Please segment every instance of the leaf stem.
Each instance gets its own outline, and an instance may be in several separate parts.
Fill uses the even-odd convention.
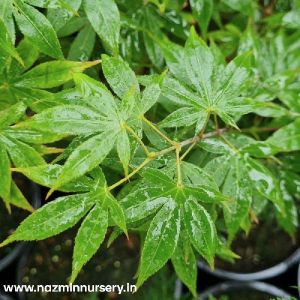
[[[210,112],[209,112],[206,118],[205,124],[204,125],[200,132],[198,133],[197,137],[194,142],[192,142],[190,146],[188,148],[183,154],[180,158],[181,162],[193,148],[197,143],[203,139],[203,136],[208,124],[210,117]],[[218,133],[219,135],[219,132]]]
[[[147,156],[149,156],[149,152],[150,153],[147,147],[142,140],[136,133],[132,128],[125,124],[125,126],[124,124],[126,130],[128,130],[131,134],[140,144]]]
[[[176,150],[176,157],[177,173],[177,185],[178,187],[182,186],[182,182],[181,167],[180,153],[181,147],[177,147]]]
[[[172,145],[176,146],[178,143],[172,140],[167,136],[157,127],[150,121],[143,116],[142,115],[142,120],[148,125],[162,137]]]
[[[133,176],[137,173],[146,165],[154,158],[151,158],[147,157],[142,164],[139,165],[139,166],[126,176],[125,177],[114,184],[108,187],[108,191],[110,191],[117,187],[123,183],[127,181]]]
[[[150,162],[156,158],[164,155],[170,152],[175,150],[176,151],[176,155],[179,156],[180,149],[185,146],[195,143],[195,144],[201,140],[215,136],[218,133],[214,132],[209,132],[211,133],[203,134],[202,134],[201,138],[199,135],[192,138],[187,139],[170,147],[161,150],[157,152],[150,152],[147,158],[135,169],[125,177],[107,188],[109,192],[110,191],[119,186],[127,181],[133,176],[136,174]],[[181,169],[178,169],[178,182],[182,182],[181,173]],[[220,133],[227,131],[226,127],[225,129],[220,129]],[[180,168],[180,166],[178,162],[176,167]]]

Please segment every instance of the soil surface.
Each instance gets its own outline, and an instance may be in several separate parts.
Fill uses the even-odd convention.
[[[281,262],[293,253],[300,245],[300,232],[298,232],[294,240],[286,233],[275,224],[271,223],[262,223],[251,229],[248,236],[243,233],[239,233],[232,245],[232,250],[239,255],[242,259],[237,259],[235,263],[231,263],[220,259],[216,259],[216,267],[224,270],[243,273],[259,271],[273,266]]]

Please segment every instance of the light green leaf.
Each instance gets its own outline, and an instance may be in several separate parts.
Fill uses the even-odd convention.
[[[163,121],[159,123],[159,126],[163,128],[166,127],[175,127],[188,126],[192,125],[197,122],[197,121],[199,117],[199,113],[197,109],[193,107],[182,107],[184,108],[180,108],[177,110],[168,115]]]
[[[34,148],[18,140],[8,136],[0,135],[0,140],[5,147],[11,158],[13,162],[16,167],[27,167],[41,165],[46,164],[45,160],[42,157]]]
[[[87,16],[92,26],[103,42],[112,54],[116,54],[118,53],[120,29],[120,16],[118,8],[114,0],[84,0],[84,8]]]
[[[26,70],[32,66],[35,63],[39,56],[39,52],[37,47],[26,38],[22,39],[24,40],[21,40],[17,47],[17,50],[22,60],[23,64],[21,64],[17,61],[12,61],[12,62],[9,69],[9,73],[11,77],[15,76],[20,73]]]
[[[191,242],[199,254],[205,258],[211,267],[215,266],[214,265],[214,255],[215,257],[217,239],[216,230],[214,223],[207,211],[197,202],[193,198],[189,198],[185,203],[184,208],[184,214],[185,228],[187,229],[189,236]]]
[[[209,23],[213,13],[213,10],[214,4],[213,0],[190,0],[190,3],[193,13],[195,16],[203,34],[204,34],[205,37],[208,27]]]
[[[74,79],[76,86],[80,91],[83,97],[87,97],[89,98],[86,104],[91,107],[95,109],[102,114],[109,116],[116,115],[117,107],[116,101],[111,93],[104,84],[86,75],[81,73],[76,73],[78,74],[74,74]]]
[[[98,64],[99,64],[99,61],[87,62],[60,61],[59,61],[53,61],[49,62],[43,63],[35,67],[23,75],[13,83],[17,86],[21,86],[35,88],[40,88],[44,89],[56,87],[61,85],[67,82],[72,79],[74,74],[82,72],[86,69]]]
[[[14,47],[12,43],[11,36],[10,37],[8,30],[7,32],[6,26],[2,19],[0,17],[0,50],[7,54],[11,56],[15,59],[21,64],[23,64],[22,58],[20,56]]]
[[[122,98],[129,93],[130,90],[134,87],[139,92],[139,87],[137,78],[136,78],[135,74],[130,68],[127,63],[120,58],[114,57],[110,57],[106,55],[102,55],[102,68],[106,79],[113,90],[120,98]]]
[[[70,60],[77,61],[86,61],[90,59],[95,43],[95,37],[96,39],[95,33],[92,27],[89,24],[82,28],[76,37],[71,45],[68,55],[68,59]]]
[[[11,180],[10,161],[6,150],[0,142],[0,168],[1,172],[0,181],[0,197],[4,199],[3,200],[7,202],[10,194]]]
[[[80,177],[100,164],[111,150],[114,144],[116,139],[116,135],[112,132],[106,132],[103,134],[95,135],[83,143],[78,147],[74,150],[67,160],[63,168],[62,172],[58,178],[54,188],[57,188],[79,177]]]
[[[41,51],[51,57],[58,59],[63,59],[63,54],[61,50],[59,42],[55,32],[51,24],[45,16],[40,12],[36,9],[26,4],[21,0],[14,0],[14,8],[13,13],[19,28],[22,33],[31,40],[34,44],[38,46]]]
[[[80,227],[76,236],[74,248],[72,267],[72,273],[70,283],[73,283],[82,267],[89,261],[99,248],[105,237],[107,231],[108,223],[108,215],[107,210],[102,207],[98,204],[96,204],[86,217],[82,223]]]
[[[159,85],[154,83],[147,86],[143,92],[143,95],[141,99],[140,108],[140,113],[144,114],[145,113],[157,102],[161,93],[161,89]]]
[[[52,143],[60,140],[65,136],[52,133],[48,132],[44,132],[33,129],[25,129],[13,127],[8,128],[3,130],[3,134],[9,138],[10,137],[19,140],[28,144],[32,144],[39,145],[43,144]]]
[[[123,166],[124,171],[126,177],[128,174],[128,167],[130,159],[131,154],[130,143],[128,135],[125,129],[118,134],[116,144],[118,155]]]
[[[12,15],[13,5],[12,0],[4,0],[0,1],[0,18],[4,23],[10,35],[11,40],[14,45],[15,41],[15,27]]]
[[[8,202],[11,204],[17,207],[21,208],[30,212],[33,212],[34,210],[30,203],[29,203],[20,190],[16,184],[12,181],[11,184],[10,197],[9,195]]]
[[[47,17],[50,22],[55,30],[58,31],[69,21],[74,14],[78,14],[77,12],[80,6],[82,1],[80,0],[58,0],[58,7],[48,7]]]
[[[23,116],[24,116],[26,110],[26,106],[21,102],[16,104],[15,104],[4,110],[0,111],[0,128],[4,128],[14,124],[15,123]]]
[[[241,151],[245,153],[249,153],[251,156],[259,158],[269,157],[275,154],[281,150],[281,148],[264,141],[258,141],[254,143],[251,143],[240,149]]]
[[[176,206],[174,202],[169,201],[160,210],[153,219],[148,230],[142,253],[138,276],[137,287],[141,286],[145,280],[159,270],[168,260],[171,257],[175,250],[179,236],[180,230],[180,209]]]
[[[172,179],[162,171],[158,169],[152,168],[147,168],[141,174],[147,181],[156,186],[160,186],[165,187],[171,189],[176,185]]]
[[[249,178],[252,182],[253,188],[257,190],[261,195],[272,201],[281,212],[284,213],[284,207],[283,198],[280,191],[279,187],[279,183],[269,169],[268,169],[262,164],[257,160],[250,158],[246,158],[246,163],[247,173]]]
[[[231,201],[227,202],[223,209],[225,222],[227,229],[229,242],[231,242],[235,236],[239,229],[243,221],[247,216],[249,212],[250,207],[252,200],[252,189],[249,183],[248,179],[245,175],[247,171],[244,165],[244,161],[236,157],[233,161],[222,188],[222,192],[226,195],[231,197]]]
[[[126,220],[127,223],[133,223],[144,219],[156,212],[160,208],[168,201],[170,201],[170,198],[161,196],[165,193],[163,188],[152,186],[147,186],[139,188],[128,195],[120,202],[123,207]]]
[[[275,147],[281,148],[280,149],[280,151],[284,152],[295,151],[300,150],[300,119],[295,120],[295,121],[288,125],[283,127],[274,133],[271,137],[267,139],[267,142]]]
[[[53,164],[46,164],[48,165],[43,165],[35,167],[20,168],[16,168],[15,171],[21,173],[31,180],[41,185],[51,188],[55,183],[57,179],[60,175],[63,167],[61,165]],[[67,192],[86,192],[90,190],[94,185],[93,181],[89,177],[85,176],[79,178],[76,181],[70,182],[60,187],[59,190]]]
[[[196,93],[193,92],[181,82],[174,78],[168,76],[164,79],[163,83],[162,92],[164,97],[165,97],[174,103],[181,105],[185,105],[195,107],[201,106],[201,104],[203,108],[205,104]]]
[[[27,241],[38,240],[42,240],[58,234],[75,225],[87,212],[93,204],[94,199],[92,198],[91,194],[88,193],[84,194],[80,194],[62,197],[59,198],[45,205],[26,218],[11,236],[7,238],[4,242],[0,244],[1,247],[6,245],[12,242],[22,240]]]
[[[97,112],[85,106],[73,105],[65,105],[61,106],[57,106],[46,110],[40,113],[35,115],[27,121],[18,124],[18,128],[34,129],[49,132],[56,134],[67,135],[88,135],[97,132],[101,132],[104,128],[108,124],[106,120],[102,118]]]
[[[106,194],[107,200],[106,198],[106,203],[110,212],[110,215],[113,220],[118,227],[127,235],[129,235],[127,233],[126,222],[124,212],[121,205],[119,203],[111,194]]]

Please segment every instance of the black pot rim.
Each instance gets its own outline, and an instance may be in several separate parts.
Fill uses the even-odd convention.
[[[240,281],[251,281],[262,280],[274,277],[279,275],[285,272],[293,265],[300,262],[300,247],[295,252],[281,262],[273,266],[260,271],[248,273],[243,273],[227,271],[222,269],[216,268],[212,271],[206,263],[200,260],[197,263],[198,267],[203,270],[216,277],[226,279]]]
[[[0,272],[13,262],[18,256],[22,253],[26,246],[26,242],[18,242],[10,253],[4,257],[0,260]],[[41,192],[40,187],[36,184],[30,181],[30,189],[32,192],[32,204],[34,208],[36,208],[40,207],[41,203]]]
[[[277,287],[267,283],[263,282],[253,281],[255,282],[246,282],[230,281],[226,281],[228,282],[221,283],[213,286],[207,289],[201,294],[199,296],[199,300],[203,300],[208,299],[209,294],[210,295],[218,295],[221,293],[227,292],[231,290],[237,290],[242,288],[246,288],[255,291],[264,292],[268,293],[273,296],[278,297],[282,297],[285,299],[290,299],[291,297],[292,296],[283,290],[278,288]]]

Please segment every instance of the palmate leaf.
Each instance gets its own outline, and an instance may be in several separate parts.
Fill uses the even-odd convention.
[[[48,20],[49,20],[56,32],[60,30],[74,15],[78,16],[77,12],[81,5],[82,1],[83,0],[58,0],[54,2],[58,2],[57,3],[57,5],[53,4],[51,5],[51,2],[53,3],[53,1],[51,1],[50,2],[50,6],[48,3],[47,8],[48,8],[47,15]]]
[[[1,171],[0,184],[0,197],[6,201],[8,200],[10,192],[11,182],[11,178],[10,161],[7,153],[5,148],[0,143],[0,167]]]
[[[215,226],[213,221],[208,213],[198,202],[193,199],[188,199],[184,206],[184,223],[188,233],[191,242],[199,254],[200,254],[204,257],[213,269],[214,263],[214,258],[216,251],[217,240],[217,236]]]
[[[15,232],[0,244],[0,247],[4,246],[15,241],[23,240],[25,241],[42,240],[60,233],[74,226],[81,219],[85,217],[80,227],[75,240],[73,259],[72,272],[70,283],[74,282],[80,270],[90,259],[96,252],[105,238],[108,226],[117,226],[127,234],[127,231],[124,214],[122,208],[115,198],[107,191],[107,184],[104,175],[100,169],[94,169],[90,175],[96,178],[93,184],[90,184],[90,192],[70,195],[58,198],[40,208],[22,222]],[[18,199],[18,191],[13,185],[14,195],[14,200]],[[73,189],[70,185],[71,192],[77,189],[76,182],[73,182]],[[108,223],[111,218],[113,223]]]
[[[216,113],[227,124],[236,127],[233,117],[236,114],[242,115],[253,111],[259,104],[244,97],[242,97],[245,84],[250,75],[250,61],[251,55],[246,53],[233,59],[227,66],[222,65],[215,56],[213,51],[199,38],[193,30],[192,30],[184,48],[178,46],[170,43],[162,44],[162,47],[167,64],[170,69],[170,76],[164,81],[163,94],[166,98],[182,107],[189,110],[184,119],[185,110],[180,114],[180,109],[168,118],[161,123],[174,128],[178,119],[178,126],[190,125],[206,118],[209,113]],[[171,117],[175,120],[171,123],[168,121]],[[197,126],[201,129],[201,125]],[[183,122],[186,118],[186,123]]]
[[[16,39],[15,32],[15,26],[12,15],[13,6],[11,5],[13,4],[12,0],[4,0],[0,2],[0,17],[4,23],[10,36],[11,40],[14,45],[15,41],[15,37]]]
[[[248,216],[252,201],[252,190],[247,177],[244,176],[247,171],[242,160],[238,158],[232,158],[231,162],[231,166],[226,177],[222,188],[222,192],[226,195],[230,196],[234,200],[228,201],[226,206],[224,206],[224,217],[227,230],[228,234],[228,239],[230,243],[233,240],[241,225],[245,218]]]
[[[300,120],[296,118],[296,120],[288,125],[283,127],[274,133],[271,137],[267,139],[267,142],[273,146],[281,150],[279,151],[285,152],[296,151],[300,149]]]
[[[241,154],[226,152],[222,155],[210,161],[205,168],[214,178],[223,193],[231,198],[224,206],[224,213],[225,223],[227,228],[229,241],[231,242],[237,232],[249,214],[249,210],[256,191],[263,197],[273,202],[277,209],[284,218],[285,214],[285,208],[282,194],[281,194],[279,182],[271,171],[259,161],[248,156],[252,155],[254,147],[258,143],[252,142],[240,148],[246,152],[246,154]],[[253,157],[259,156],[255,150]],[[253,148],[249,147],[253,144]],[[247,152],[247,148],[251,151]],[[273,156],[271,152],[269,156]]]
[[[103,241],[105,237],[108,225],[108,214],[107,210],[104,210],[100,205],[96,204],[84,220],[76,236],[73,257],[72,273],[70,281],[72,284],[83,266],[96,252],[100,246]]]
[[[298,174],[288,171],[280,171],[280,189],[284,199],[284,203],[285,209],[286,214],[284,215],[277,211],[276,212],[276,217],[280,225],[290,236],[294,237],[297,231],[299,224],[299,214],[297,210],[297,206],[295,198],[299,198],[298,188],[300,181]]]
[[[227,200],[228,199],[212,187],[196,186],[178,186],[176,181],[171,178],[164,172],[160,170],[151,168],[147,168],[142,174],[144,180],[125,197],[121,202],[124,212],[127,224],[134,227],[138,224],[142,224],[152,216],[155,215],[151,220],[142,254],[141,263],[138,273],[139,277],[137,285],[141,285],[147,278],[157,271],[172,257],[173,262],[178,271],[179,275],[185,280],[192,292],[195,293],[195,272],[196,266],[191,265],[196,259],[192,257],[189,263],[189,270],[183,270],[184,266],[184,258],[176,258],[172,256],[176,248],[177,243],[182,225],[185,219],[185,226],[189,232],[188,238],[199,254],[203,256],[211,265],[215,252],[216,230],[209,214],[199,203],[204,203],[209,204]],[[193,204],[199,211],[198,216],[194,215],[193,209],[186,205],[189,202],[193,202]],[[192,272],[194,278],[188,279],[188,272]],[[199,236],[192,233],[198,229]],[[194,222],[192,227],[188,227],[190,222]],[[186,234],[181,239],[187,239]],[[196,221],[199,216],[201,221]],[[189,255],[193,255],[192,251]]]
[[[22,240],[42,240],[58,234],[75,225],[87,212],[93,206],[93,199],[89,193],[84,194],[80,194],[62,197],[45,205],[26,218],[12,235],[0,245],[3,246],[15,241]]]
[[[14,47],[9,34],[3,21],[0,18],[0,46],[1,56],[4,55],[4,57],[12,56],[15,59],[21,64],[23,64],[23,62],[21,58],[18,53]]]
[[[40,64],[29,70],[28,70],[35,62],[39,54],[36,47],[34,47],[27,39],[23,39],[20,43],[17,48],[24,63],[23,66],[14,60],[7,67],[7,76],[4,76],[2,84],[7,87],[0,96],[0,102],[7,101],[11,104],[22,101],[30,106],[34,111],[38,111],[46,107],[50,107],[61,104],[70,103],[73,95],[76,98],[70,91],[64,91],[56,94],[41,90],[57,87],[73,79],[76,74],[82,72],[86,69],[98,64],[100,61],[85,62],[65,61],[52,61]]]
[[[173,201],[169,201],[164,205],[153,219],[148,230],[142,253],[140,267],[139,265],[137,287],[140,287],[147,278],[159,270],[169,259],[172,255],[176,247],[179,236],[181,223],[180,210]]]
[[[119,44],[120,18],[119,11],[116,4],[114,0],[83,0],[83,4],[85,12],[89,20],[91,25],[99,36],[109,51],[113,54],[117,54],[118,52]]]
[[[285,210],[282,196],[279,187],[279,183],[273,174],[262,164],[258,161],[251,158],[246,158],[245,160],[248,176],[252,182],[254,190],[255,189],[262,195],[274,203],[280,212],[284,214]]]
[[[63,168],[62,172],[58,178],[53,188],[59,187],[85,174],[93,169],[102,162],[107,155],[111,150],[115,142],[115,135],[111,132],[105,132],[105,133],[94,136],[84,142],[77,148],[72,153],[67,160]]]
[[[192,10],[192,11],[200,27],[202,32],[205,37],[208,27],[209,23],[213,13],[214,1],[212,0],[189,0]]]
[[[16,167],[27,167],[32,166],[45,165],[46,163],[41,154],[31,145],[25,141],[22,141],[22,137],[18,136],[19,135],[14,136],[15,130],[10,127],[10,125],[14,125],[17,121],[23,117],[25,113],[26,107],[23,103],[17,103],[4,110],[0,111],[0,149],[1,163],[0,196],[6,204],[9,211],[10,209],[10,204],[14,205],[30,211],[34,210],[11,179],[11,168],[13,164]]]
[[[56,183],[50,192],[90,171],[102,162],[112,149],[116,147],[120,160],[122,163],[126,174],[128,171],[128,167],[132,151],[130,137],[134,130],[135,136],[139,136],[141,129],[140,116],[153,106],[157,100],[160,93],[160,88],[158,84],[153,84],[147,87],[142,94],[140,92],[138,82],[133,71],[129,67],[122,59],[113,57],[103,56],[103,67],[105,76],[114,91],[122,100],[116,99],[104,85],[82,74],[78,74],[74,76],[77,87],[82,96],[81,100],[76,101],[76,104],[60,105],[45,110],[26,121],[18,125],[19,128],[31,129],[54,133],[61,136],[74,135],[85,136],[84,141],[75,148],[71,152]],[[122,74],[122,80],[116,81],[116,78]],[[127,78],[125,84],[123,78]],[[144,106],[143,101],[146,102]]]
[[[183,283],[187,286],[194,296],[196,296],[196,289],[197,271],[197,267],[196,260],[193,249],[190,243],[186,230],[181,230],[180,237],[177,244],[176,248],[171,259],[177,275]]]
[[[20,0],[13,0],[13,13],[17,24],[21,32],[27,37],[35,44],[37,45],[42,52],[54,58],[59,59],[63,59],[63,54],[56,34],[51,24],[47,18],[40,12],[36,9]]]
[[[61,61],[51,61],[39,65],[35,67],[18,78],[12,81],[13,84],[18,87],[25,87],[41,89],[46,89],[55,87],[59,86],[72,79],[75,73],[83,72],[84,70],[93,66],[99,64],[99,61],[89,62],[83,62]]]

